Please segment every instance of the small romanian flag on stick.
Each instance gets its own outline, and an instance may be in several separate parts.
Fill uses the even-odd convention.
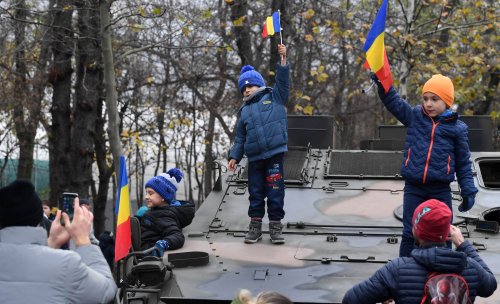
[[[120,166],[119,185],[115,210],[117,214],[116,240],[115,245],[115,262],[116,262],[127,256],[131,246],[131,235],[130,212],[130,205],[129,192],[128,179],[127,175],[125,157],[121,155],[120,160]]]
[[[281,29],[280,20],[280,15],[279,11],[277,11],[272,14],[272,16],[267,17],[265,22],[264,23],[262,34],[262,38],[265,38],[269,36],[273,36],[276,33],[280,33]]]
[[[365,67],[370,69],[375,73],[382,84],[386,93],[388,92],[393,82],[392,76],[386,52],[385,47],[384,39],[385,23],[387,11],[388,0],[384,0],[378,12],[374,22],[369,32],[365,43],[362,50],[366,53],[366,58]]]

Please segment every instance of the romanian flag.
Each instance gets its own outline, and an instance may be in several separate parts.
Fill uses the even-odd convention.
[[[281,29],[280,22],[280,15],[279,11],[277,11],[272,14],[272,16],[267,17],[265,22],[264,23],[262,34],[262,38],[266,38],[268,36],[272,36],[276,33],[279,33]]]
[[[366,58],[365,67],[370,68],[377,76],[384,88],[386,93],[388,92],[393,82],[384,42],[384,34],[388,0],[384,0],[378,12],[374,22],[369,32],[365,43],[363,49],[366,54]]]
[[[126,168],[125,157],[121,155],[120,160],[120,165],[119,186],[116,203],[115,210],[117,214],[116,240],[115,245],[115,262],[127,256],[131,246],[131,234],[130,213],[130,209],[129,188]]]

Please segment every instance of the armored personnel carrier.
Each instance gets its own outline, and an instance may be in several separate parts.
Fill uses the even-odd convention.
[[[379,138],[363,141],[360,150],[335,150],[336,130],[331,116],[289,116],[289,151],[285,156],[285,173],[286,183],[284,231],[285,245],[275,245],[270,242],[265,218],[263,223],[264,237],[257,244],[244,244],[244,237],[248,228],[248,197],[246,163],[244,159],[235,173],[225,171],[225,162],[217,165],[218,179],[215,187],[197,211],[194,222],[184,230],[186,240],[184,248],[164,254],[164,264],[176,266],[160,274],[160,279],[135,288],[121,288],[116,299],[116,303],[158,303],[230,303],[239,289],[245,288],[255,293],[266,290],[275,290],[287,296],[295,303],[340,303],[347,289],[371,275],[385,263],[398,256],[402,227],[403,181],[400,174],[405,132],[403,126],[379,126]],[[462,117],[468,125],[472,161],[475,183],[479,190],[474,207],[467,213],[458,212],[458,206],[461,202],[460,189],[456,182],[452,183],[454,223],[461,228],[465,237],[472,242],[500,282],[500,153],[492,150],[492,120],[488,117]],[[500,303],[500,290],[488,299],[477,298],[476,303]]]

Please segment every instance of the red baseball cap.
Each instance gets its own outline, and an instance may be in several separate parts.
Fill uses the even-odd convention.
[[[452,219],[452,212],[446,204],[436,199],[431,199],[422,203],[415,209],[412,220],[414,233],[416,237],[423,240],[435,242],[446,242],[450,229],[450,223]]]

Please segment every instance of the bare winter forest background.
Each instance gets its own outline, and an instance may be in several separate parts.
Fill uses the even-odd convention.
[[[115,163],[119,154],[126,154],[130,178],[136,180],[130,196],[141,203],[146,169],[157,174],[166,171],[168,164],[174,164],[187,173],[186,196],[199,204],[212,188],[214,161],[218,159],[223,164],[233,133],[236,111],[242,101],[236,86],[242,65],[251,64],[264,75],[269,86],[273,81],[279,36],[261,39],[262,22],[274,11],[280,9],[284,42],[288,48],[288,59],[292,69],[292,85],[288,108],[289,114],[308,115],[333,115],[340,135],[340,149],[357,149],[360,139],[375,138],[377,123],[396,123],[378,100],[374,92],[362,93],[369,85],[369,74],[363,67],[363,43],[381,2],[376,0],[280,0],[202,0],[198,1],[164,0],[143,1],[135,0],[0,0],[0,137],[1,177],[8,159],[18,159],[17,178],[31,178],[36,146],[48,152],[50,177],[50,201],[55,203],[63,190],[69,189],[94,199],[96,235],[104,229],[104,209],[113,183]],[[450,76],[454,80],[458,113],[490,115],[498,120],[499,64],[497,60],[499,14],[498,1],[432,0],[389,0],[385,41],[396,87],[413,104],[418,104],[421,86],[432,74],[440,73]]]

